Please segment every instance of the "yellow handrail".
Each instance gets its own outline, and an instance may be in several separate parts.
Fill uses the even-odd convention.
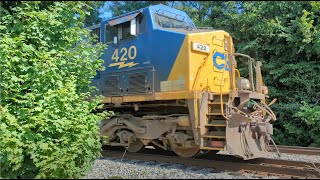
[[[195,80],[193,84],[192,91],[194,91],[195,86],[198,79],[198,75],[200,71],[200,70],[204,65],[208,58],[208,57],[209,56],[205,57],[203,63],[201,65],[198,69]],[[199,121],[198,118],[198,102],[197,97],[197,93],[195,90],[195,97],[196,101],[195,105],[196,113],[195,111],[196,120],[196,124],[197,126]]]
[[[237,72],[239,78],[240,76],[241,78],[239,70],[237,69],[234,70]]]
[[[224,115],[223,108],[222,93],[222,83],[225,70],[227,63],[225,63],[223,69],[222,76],[221,74],[220,87],[220,103],[221,113],[223,117],[227,119],[228,118]],[[228,59],[227,57],[226,59]]]

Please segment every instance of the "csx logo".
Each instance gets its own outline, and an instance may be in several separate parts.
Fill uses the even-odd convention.
[[[222,70],[224,67],[225,66],[227,67],[224,69],[227,71],[229,71],[229,61],[226,62],[227,64],[225,65],[225,62],[224,63],[218,64],[217,60],[218,56],[221,60],[226,61],[226,57],[225,54],[224,54],[220,52],[215,52],[213,56],[213,61],[214,65],[217,69]]]

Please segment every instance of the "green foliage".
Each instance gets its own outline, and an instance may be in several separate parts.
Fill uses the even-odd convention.
[[[105,46],[100,43],[92,47],[93,39],[85,29],[81,29],[86,13],[85,9],[90,9],[91,7],[81,2],[55,2],[45,8],[40,8],[41,2],[32,1],[30,2],[23,2],[12,8],[10,12],[1,7],[0,28],[0,115],[0,163],[0,178],[77,178],[83,176],[91,167],[95,159],[100,153],[101,145],[99,140],[97,124],[108,114],[104,112],[95,114],[90,113],[99,107],[100,98],[87,101],[90,94],[90,81],[96,74],[97,69],[102,70],[102,61],[100,57]],[[89,43],[81,43],[85,38],[89,38]],[[79,15],[78,19],[75,14]],[[73,46],[77,42],[77,46]]]
[[[98,23],[102,20],[99,16],[100,12],[99,11],[103,6],[105,2],[103,1],[83,1],[87,6],[88,7],[84,7],[83,11],[87,13],[88,13],[85,18],[84,22],[83,22],[85,27],[88,27],[94,25]],[[11,14],[13,8],[21,5],[22,1],[2,1],[1,0],[0,5]],[[60,2],[58,1],[42,1],[38,3],[39,9],[39,10],[43,10],[54,4],[54,2]]]
[[[222,29],[228,32],[232,35],[236,51],[247,54],[263,63],[262,72],[264,80],[270,91],[270,98],[276,98],[279,100],[271,107],[279,117],[275,124],[275,129],[274,137],[277,143],[286,145],[315,146],[319,146],[315,138],[315,134],[311,134],[314,128],[305,122],[310,117],[303,114],[296,115],[297,112],[305,112],[305,104],[300,111],[301,106],[300,102],[304,101],[310,104],[314,103],[320,99],[320,64],[317,62],[320,56],[320,37],[319,24],[320,20],[319,16],[320,6],[320,2],[273,2],[269,1],[263,2],[196,2],[188,1],[183,3],[180,9],[185,11],[191,16],[198,26],[211,26],[215,29]],[[241,59],[238,59],[238,67],[248,67],[242,64]],[[316,107],[313,111],[307,111],[311,114],[316,115]],[[313,124],[315,129],[320,128],[319,124]],[[240,70],[242,74],[246,74],[242,68]]]
[[[90,14],[86,16],[84,23],[84,26],[87,27],[97,24],[101,22],[102,18],[99,17],[100,12],[99,11],[100,8],[102,8],[105,2],[103,1],[86,1],[86,3],[90,6],[94,8],[88,10],[88,11]]]
[[[299,112],[295,113],[294,116],[302,119],[301,124],[305,124],[303,125],[307,127],[301,130],[305,132],[300,132],[302,133],[307,137],[309,137],[310,146],[316,147],[320,147],[320,141],[319,137],[320,133],[320,107],[319,105],[315,105],[311,106],[308,104],[304,102],[302,107],[301,107]],[[300,129],[295,126],[289,123],[285,125],[289,131],[291,130],[290,134],[293,134],[300,133],[299,131],[301,128]]]
[[[234,2],[230,1],[231,2],[219,1],[181,1],[180,3],[176,5],[176,8],[181,10],[187,13],[193,20],[196,25],[196,26],[200,27],[211,26],[216,27],[216,26],[221,24],[226,21],[225,20],[221,21],[223,19],[225,19],[229,17],[224,14],[232,12],[236,12],[236,4],[238,4],[238,2]]]
[[[320,48],[319,33],[319,13],[318,2],[245,2],[240,5],[244,13],[233,13],[229,14],[226,23],[221,23],[221,27],[232,34],[237,51],[248,54],[253,57],[263,62],[263,70],[264,82],[269,86],[271,98],[276,98],[279,100],[272,106],[278,117],[275,127],[279,130],[275,132],[275,141],[280,144],[308,146],[313,143],[307,132],[311,129],[301,120],[301,116],[293,116],[301,107],[300,101],[304,101],[308,103],[313,103],[319,98],[320,80],[320,65],[316,62],[319,57]]]

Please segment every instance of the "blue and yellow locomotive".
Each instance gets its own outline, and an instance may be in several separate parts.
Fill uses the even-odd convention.
[[[185,12],[160,4],[151,6],[103,21],[99,25],[87,28],[99,36],[99,40],[108,46],[102,57],[106,70],[98,73],[91,83],[99,89],[92,95],[104,95],[104,107],[115,112],[114,117],[101,123],[101,136],[108,136],[108,146],[125,146],[129,152],[136,152],[141,150],[147,145],[152,145],[167,150],[172,150],[178,155],[184,157],[192,157],[200,152],[225,150],[235,155],[248,159],[265,156],[270,149],[268,144],[272,141],[273,128],[269,121],[275,121],[276,117],[266,102],[268,91],[267,87],[263,85],[261,73],[261,62],[257,61],[246,55],[236,53],[233,44],[230,34],[222,30],[215,30],[211,28],[197,28]],[[242,56],[248,58],[249,78],[241,77],[235,57]]]

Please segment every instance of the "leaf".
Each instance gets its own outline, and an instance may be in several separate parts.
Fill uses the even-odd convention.
[[[85,4],[91,2],[52,2],[24,1],[20,3],[14,3],[10,14],[1,17],[0,59],[3,60],[0,64],[1,77],[0,86],[0,113],[1,117],[0,124],[1,133],[0,140],[1,164],[1,178],[77,178],[82,177],[84,172],[91,167],[100,150],[101,146],[99,139],[96,135],[100,132],[96,122],[104,117],[99,114],[92,114],[92,110],[97,108],[100,100],[86,101],[92,89],[90,83],[92,74],[103,66],[103,62],[100,58],[105,46],[100,43],[93,47],[91,43],[83,44],[78,48],[70,49],[76,40],[83,40],[81,34],[88,36],[88,32],[82,26],[78,19],[71,18],[78,12],[84,12]]]

